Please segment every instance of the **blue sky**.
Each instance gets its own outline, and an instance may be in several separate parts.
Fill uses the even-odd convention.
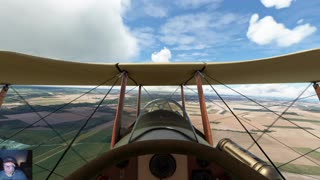
[[[318,11],[320,7],[320,0],[249,0],[160,0],[110,0],[106,1],[92,0],[34,0],[30,1],[14,0],[0,0],[0,49],[59,59],[86,62],[141,62],[166,61],[175,62],[198,61],[215,62],[226,61],[245,60],[269,57],[319,47],[320,37],[319,32],[320,24]]]
[[[190,0],[67,0],[0,0],[0,50],[12,51],[57,59],[84,62],[112,63],[121,62],[202,62],[225,62],[257,59],[271,57],[320,47],[320,19],[319,14],[320,4],[319,0]],[[295,98],[304,88],[307,84],[285,85],[265,84],[263,85],[248,85],[236,86],[237,89],[246,94],[260,95],[269,95],[281,97],[285,94]],[[314,94],[312,87],[308,93]]]
[[[171,52],[171,56],[170,61],[224,61],[253,59],[273,56],[313,48],[319,47],[319,33],[317,32],[319,28],[319,17],[316,10],[320,7],[320,1],[264,0],[238,1],[230,0],[201,0],[197,1],[193,0],[175,1],[143,1],[134,1],[124,17],[124,21],[135,33],[139,37],[143,37],[141,44],[143,50],[138,61],[150,61],[150,54],[158,52],[165,47]],[[255,18],[257,19],[250,24],[250,18]]]

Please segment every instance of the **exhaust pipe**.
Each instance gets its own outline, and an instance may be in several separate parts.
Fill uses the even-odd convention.
[[[227,138],[220,140],[217,146],[217,149],[221,151],[225,152],[235,158],[254,169],[254,170],[258,172],[264,176],[269,179],[282,179],[275,169],[264,161],[248,151],[244,149],[240,146],[231,140]]]

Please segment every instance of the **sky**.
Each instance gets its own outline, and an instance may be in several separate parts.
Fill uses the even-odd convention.
[[[320,47],[320,19],[319,15],[320,1],[316,0],[192,0],[70,0],[0,0],[0,50],[12,51],[57,59],[84,62],[114,63],[119,62],[149,62],[224,62],[250,60],[271,57]]]
[[[67,60],[85,62],[191,62],[195,61],[216,62],[256,59],[285,54],[319,47],[320,37],[320,18],[318,12],[320,5],[320,0],[249,0],[160,0],[70,0],[66,1],[60,0],[0,0],[0,49],[20,52],[35,55]]]

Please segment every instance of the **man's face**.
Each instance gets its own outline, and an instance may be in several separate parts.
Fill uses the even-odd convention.
[[[14,163],[11,162],[7,162],[3,164],[4,170],[7,176],[12,176],[13,172],[15,171],[15,167]]]

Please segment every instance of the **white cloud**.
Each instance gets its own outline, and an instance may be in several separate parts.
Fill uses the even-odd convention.
[[[265,7],[269,8],[274,6],[277,9],[286,8],[290,6],[293,0],[261,0],[261,2]]]
[[[308,85],[307,83],[296,83],[292,84],[259,84],[237,85],[228,85],[233,89],[249,97],[266,97],[279,98],[280,101],[283,98],[289,98],[293,100],[299,96],[304,90]],[[221,95],[240,95],[222,85],[213,85],[216,91]],[[313,100],[313,99],[317,100],[316,93],[311,85],[306,91],[300,98],[309,97],[308,100]],[[193,85],[191,86],[189,85],[184,88],[186,94],[195,94],[193,91],[197,92],[197,87]],[[203,85],[203,90],[206,95],[210,95],[215,94],[210,85]],[[178,86],[163,86],[161,90],[165,91],[174,92]],[[149,86],[145,88],[148,90],[153,90],[158,91],[159,87]],[[252,98],[255,99],[259,101],[259,98]]]
[[[212,58],[208,53],[199,51],[200,52],[190,51],[185,51],[188,53],[180,53],[175,56],[175,62],[191,62],[189,61],[196,62],[206,62],[215,60],[213,56]]]
[[[200,52],[195,52],[190,55],[195,56],[208,56],[209,54],[208,53]]]
[[[301,19],[297,21],[297,24],[302,24],[304,21],[304,19]]]
[[[309,84],[301,83],[295,83],[293,84],[258,84],[236,85],[229,85],[231,88],[249,97],[255,96],[258,97],[263,97],[284,98],[290,98],[294,99],[298,97],[304,90],[308,85]],[[229,89],[222,85],[213,85],[213,87],[217,90],[219,94],[226,95],[239,95],[239,94]],[[315,92],[312,86],[310,86],[306,91],[300,98],[312,96],[316,96]],[[204,90],[206,94],[215,94],[215,93],[210,86],[206,85],[203,86]]]
[[[254,85],[240,85],[239,87],[235,87],[235,91],[236,90],[246,95],[251,96],[274,97],[289,98],[295,98],[299,96],[301,92],[305,89],[307,85],[305,84],[298,85],[282,84],[256,84]],[[315,93],[312,87],[311,87],[301,96],[304,97],[316,94]]]
[[[267,16],[259,20],[259,18],[258,14],[253,14],[250,20],[250,24],[247,33],[247,37],[252,41],[260,45],[264,45],[269,44],[274,42],[279,46],[286,47],[300,42],[307,37],[316,31],[316,27],[312,26],[309,24],[300,25],[295,27],[296,28],[290,29],[286,28],[283,24],[279,23],[276,22],[271,16]]]
[[[209,56],[209,54],[204,52],[195,52],[191,53],[181,53],[176,56],[176,57],[181,58],[190,58],[192,59],[200,57],[204,57]]]
[[[146,48],[148,48],[152,46],[156,43],[156,38],[154,34],[154,29],[150,27],[142,27],[144,28],[139,28],[133,29],[133,31],[132,32],[137,39],[139,44],[139,47]]]
[[[184,51],[195,50],[202,50],[210,47],[209,45],[197,43],[193,45],[179,45],[176,47],[172,49],[175,50],[180,50]]]
[[[148,3],[145,3],[144,10],[146,14],[152,17],[161,18],[166,17],[168,14],[168,9],[163,7],[159,5],[151,4],[148,0]]]
[[[175,0],[176,5],[185,9],[191,9],[198,8],[202,6],[208,6],[212,8],[216,8],[220,6],[223,1],[224,0]]]
[[[124,24],[122,19],[122,15],[130,5],[130,0],[109,1],[89,0],[73,0],[63,1],[49,0],[19,1],[1,0],[0,22],[1,26],[0,31],[0,49],[60,59],[84,61],[123,61],[131,58],[138,54],[139,48],[137,44],[137,40],[132,35],[130,31]]]
[[[165,47],[159,52],[155,52],[151,54],[153,55],[151,57],[153,62],[169,62],[169,61],[171,57],[171,51]]]
[[[228,38],[230,38],[231,25],[235,27],[239,24],[243,24],[244,22],[240,20],[242,18],[232,13],[221,14],[219,13],[208,14],[210,13],[197,13],[195,14],[187,14],[180,16],[178,16],[168,19],[166,23],[160,28],[161,35],[159,39],[164,43],[173,46],[173,49],[178,50],[183,50],[202,49],[209,48],[214,45],[220,42],[226,43]]]

